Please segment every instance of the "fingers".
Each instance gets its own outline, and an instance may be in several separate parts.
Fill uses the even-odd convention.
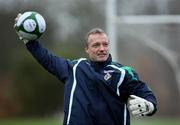
[[[23,14],[20,13],[19,12],[17,16],[19,17]]]
[[[19,18],[22,14],[20,13],[18,13],[16,19],[15,17],[15,21],[14,28],[15,28],[17,24],[17,22]]]
[[[143,116],[147,114],[147,111],[146,100],[144,100],[144,99],[134,95],[130,95],[130,97],[128,101],[128,108],[131,113],[134,117],[139,117]]]
[[[20,13],[18,13],[17,18],[16,16],[15,21],[17,21],[22,14]]]
[[[140,98],[138,96],[134,95],[130,95],[131,100],[132,99],[135,99]]]
[[[134,106],[130,106],[129,109],[132,115],[137,118],[143,116],[145,116],[147,113],[147,111],[145,106],[136,105]]]
[[[144,114],[142,113],[146,112],[147,108],[146,110],[146,104],[144,102],[140,102],[135,104],[130,104],[129,107],[128,107],[132,115],[137,116],[135,115]]]
[[[140,102],[142,103],[133,104],[131,105],[130,103],[129,108],[131,110],[136,110],[144,108],[146,109],[146,107],[145,103],[144,103]]]
[[[130,99],[129,102],[130,106],[131,104],[135,105],[141,103],[139,102],[143,102],[139,99]]]
[[[16,24],[19,18],[22,14],[20,12],[15,19],[15,22]]]
[[[141,114],[145,112],[146,112],[146,108],[144,107],[142,107],[137,109],[131,110],[132,115],[136,115]]]

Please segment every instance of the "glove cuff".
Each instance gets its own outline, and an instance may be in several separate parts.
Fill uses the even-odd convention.
[[[144,102],[146,103],[147,113],[147,114],[151,114],[154,110],[154,105],[149,101]]]
[[[30,40],[23,40],[24,44],[27,44],[29,41]]]

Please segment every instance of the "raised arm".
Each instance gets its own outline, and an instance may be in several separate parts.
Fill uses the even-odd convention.
[[[45,31],[46,25],[44,18],[39,14],[36,12],[26,12],[23,14],[19,13],[15,19],[15,22],[14,27],[19,39],[23,41],[27,48],[36,60],[47,70],[51,73],[56,76],[62,81],[63,81],[69,76],[70,62],[64,59],[65,58],[58,57],[49,52],[46,48],[42,47],[42,46],[37,40],[42,34]],[[38,24],[38,28],[37,26]]]
[[[26,46],[29,51],[36,60],[47,70],[51,73],[56,76],[62,81],[64,81],[69,75],[70,66],[70,62],[65,59],[61,57],[58,57],[54,55],[45,48],[43,47],[42,46],[38,41],[28,41],[30,42],[26,43]]]

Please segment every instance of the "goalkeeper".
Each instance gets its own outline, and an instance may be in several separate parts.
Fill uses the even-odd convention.
[[[154,114],[157,110],[157,106],[156,98],[152,91],[149,88],[146,83],[140,80],[136,72],[130,67],[125,66],[119,63],[111,61],[113,60],[109,52],[109,46],[110,42],[108,36],[103,30],[98,28],[94,28],[88,32],[85,41],[85,51],[90,59],[82,58],[72,61],[56,56],[48,51],[45,47],[44,48],[38,40],[29,40],[29,41],[25,38],[21,38],[22,41],[25,41],[25,44],[28,50],[37,61],[48,71],[57,77],[61,81],[63,82],[65,87],[64,94],[64,125],[130,125],[130,114],[135,117],[150,116]],[[15,20],[15,25],[19,17],[19,15]]]

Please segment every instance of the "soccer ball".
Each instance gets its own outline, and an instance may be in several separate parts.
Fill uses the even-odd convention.
[[[17,21],[15,28],[15,29],[17,32],[20,38],[26,40],[35,40],[39,38],[45,31],[46,27],[46,23],[44,18],[39,13],[32,11],[28,11],[30,12],[26,12],[21,15]]]

